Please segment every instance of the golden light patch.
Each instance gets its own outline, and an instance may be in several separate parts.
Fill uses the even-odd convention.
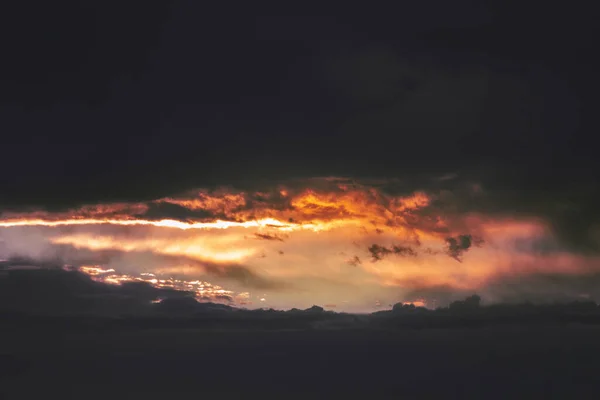
[[[256,307],[263,305],[287,307],[316,304],[337,306],[339,311],[374,309],[375,299],[385,305],[407,300],[416,305],[426,304],[427,299],[403,299],[403,294],[419,288],[445,287],[452,289],[477,291],[502,276],[530,273],[582,274],[600,270],[597,260],[560,251],[545,255],[523,252],[516,247],[515,242],[551,235],[551,231],[543,220],[532,218],[509,218],[477,213],[460,213],[436,208],[442,198],[431,193],[416,192],[402,196],[389,196],[378,189],[337,178],[310,181],[313,187],[294,188],[281,185],[271,190],[251,193],[231,190],[197,191],[181,196],[168,197],[145,203],[124,203],[89,205],[65,212],[3,213],[0,222],[1,256],[76,256],[80,253],[114,252],[104,264],[82,266],[80,270],[98,280],[113,284],[131,281],[143,281],[155,286],[194,291],[199,298],[230,297],[235,304]],[[203,270],[192,261],[213,263],[216,269],[235,264],[233,272],[218,277],[228,289],[198,280]],[[122,264],[131,261],[124,255],[148,254],[127,269]],[[169,214],[173,207],[183,214],[178,217]],[[470,234],[468,243],[455,238]],[[164,263],[165,256],[173,257],[177,262]],[[379,246],[377,255],[368,249],[373,245]],[[148,219],[148,211],[163,212]],[[251,294],[256,288],[252,284],[260,286],[260,294]],[[449,249],[450,243],[466,247]],[[288,285],[275,285],[270,282],[283,282]]]

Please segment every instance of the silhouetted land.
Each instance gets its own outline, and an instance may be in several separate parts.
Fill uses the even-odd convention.
[[[416,329],[439,328],[473,328],[502,325],[528,326],[533,325],[558,325],[575,324],[600,325],[600,310],[593,304],[577,304],[536,306],[530,305],[498,305],[485,307],[467,312],[456,312],[446,309],[441,309],[434,311],[416,309],[399,313],[393,312],[381,312],[368,315],[341,314],[322,311],[313,311],[237,310],[199,312],[184,316],[170,315],[135,315],[118,317],[90,315],[33,315],[21,313],[5,313],[0,315],[3,329],[31,329],[47,331],[57,330],[86,331],[138,330],[149,329],[235,329],[250,330],[313,329]]]
[[[148,329],[236,329],[249,330],[314,329],[416,329],[439,328],[473,328],[502,325],[515,325],[522,326],[539,325],[560,326],[568,324],[582,324],[591,325],[600,324],[600,307],[592,302],[579,302],[548,304],[500,304],[480,306],[478,300],[471,304],[467,303],[477,295],[466,300],[454,302],[449,307],[432,310],[411,305],[398,304],[391,310],[359,315],[326,311],[317,305],[305,310],[294,309],[286,311],[269,309],[249,310],[211,303],[199,303],[191,298],[168,299],[159,304],[147,305],[134,314],[62,313],[47,313],[6,310],[0,314],[0,319],[5,330],[13,329],[86,331],[141,330]]]
[[[143,329],[133,331],[48,332],[30,331],[4,337],[0,354],[4,354],[1,390],[7,399],[52,398],[120,399],[133,398],[154,399],[185,395],[201,398],[211,396],[228,399],[253,397],[268,398],[327,398],[334,396],[381,399],[414,398],[596,398],[600,388],[597,376],[600,326],[499,326],[480,329],[372,330],[326,330],[266,331],[173,329]]]
[[[365,315],[334,313],[315,306],[305,310],[244,310],[221,304],[199,303],[184,293],[153,288],[147,285],[128,285],[116,286],[100,284],[79,273],[60,271],[8,271],[0,281],[0,392],[2,399],[34,399],[46,397],[69,399],[149,399],[182,396],[232,398],[331,398],[337,396],[380,399],[430,398],[597,398],[600,393],[599,365],[600,355],[600,309],[594,302],[574,302],[559,304],[529,304],[481,305],[477,295],[436,310],[398,304],[391,310]],[[150,300],[167,295],[162,302],[154,304]]]

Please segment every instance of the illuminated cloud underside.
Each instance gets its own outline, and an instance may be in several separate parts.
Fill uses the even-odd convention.
[[[597,258],[580,256],[557,250],[550,254],[536,252],[528,243],[553,236],[542,219],[459,212],[444,206],[445,193],[420,191],[395,196],[387,195],[375,185],[360,185],[345,179],[321,179],[302,184],[281,185],[264,192],[249,193],[230,190],[200,191],[147,203],[94,205],[61,213],[31,212],[22,214],[4,213],[0,222],[0,256],[63,257],[66,262],[79,262],[85,254],[102,254],[100,263],[81,265],[81,270],[102,281],[115,284],[128,280],[146,281],[156,286],[195,291],[198,299],[229,302],[250,307],[292,308],[317,304],[343,311],[370,311],[401,301],[429,305],[442,305],[449,293],[479,292],[490,301],[520,296],[521,291],[496,284],[517,277],[548,274],[576,276],[600,272]],[[590,293],[571,293],[584,296]]]

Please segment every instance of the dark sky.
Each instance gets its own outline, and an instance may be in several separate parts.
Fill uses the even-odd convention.
[[[89,202],[155,197],[188,188],[310,176],[397,177],[456,172],[479,179],[500,194],[521,193],[523,200],[569,195],[579,208],[591,211],[596,190],[597,165],[593,135],[597,130],[598,63],[594,54],[595,17],[591,8],[517,2],[434,1],[397,3],[394,9],[322,9],[300,17],[301,10],[215,9],[196,1],[152,2],[143,4],[65,1],[30,5],[16,3],[2,12],[3,55],[0,97],[0,128],[2,136],[0,205],[7,206],[41,205],[51,207]]]

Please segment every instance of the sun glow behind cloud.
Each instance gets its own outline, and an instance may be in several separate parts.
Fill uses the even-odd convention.
[[[50,255],[64,257],[71,263],[96,254],[103,256],[98,264],[85,263],[80,270],[106,282],[144,281],[156,286],[195,291],[198,298],[225,301],[256,307],[288,308],[324,304],[342,311],[372,311],[382,304],[392,304],[399,301],[430,305],[438,301],[435,292],[441,288],[459,293],[481,291],[498,280],[507,277],[542,273],[583,274],[599,270],[597,259],[558,251],[550,255],[526,251],[515,244],[552,236],[545,221],[535,218],[457,211],[447,193],[421,190],[391,196],[375,185],[362,185],[340,178],[315,180],[302,185],[277,186],[263,192],[243,192],[231,190],[198,191],[145,203],[92,205],[60,213],[4,213],[0,221],[1,257]]]
[[[157,274],[151,273],[141,273],[137,276],[133,276],[125,274],[119,274],[113,269],[105,269],[95,266],[80,266],[78,270],[89,275],[95,280],[102,282],[113,284],[120,284],[126,282],[144,282],[149,283],[156,287],[172,289],[184,291],[191,291],[198,300],[204,300],[209,299],[215,301],[232,300],[233,292],[216,285],[212,285],[211,283],[198,280],[185,280],[169,278],[164,279],[161,277],[160,270]],[[246,298],[243,294],[239,299],[242,300]]]

